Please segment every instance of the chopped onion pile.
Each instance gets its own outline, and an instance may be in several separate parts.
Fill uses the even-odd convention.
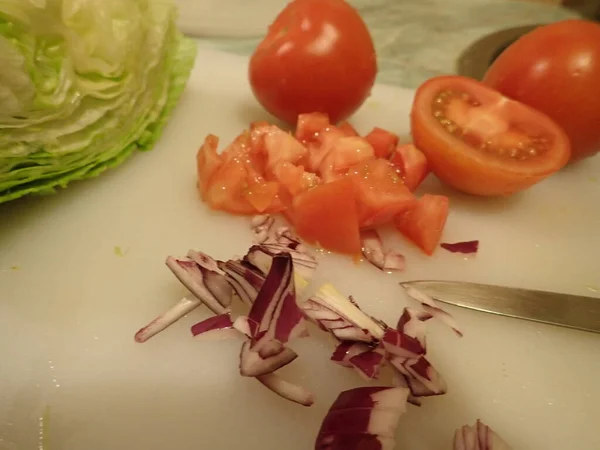
[[[379,234],[374,230],[366,230],[361,233],[362,255],[372,264],[383,271],[403,271],[405,267],[405,259],[403,255],[395,251],[391,250],[385,251]]]
[[[242,339],[239,368],[242,376],[255,378],[266,387],[286,399],[309,407],[314,401],[313,394],[303,387],[291,383],[279,376],[276,371],[292,362],[299,356],[286,345],[293,339],[307,337],[306,318],[334,337],[338,341],[330,360],[352,369],[366,380],[377,380],[384,366],[391,368],[394,375],[394,386],[357,388],[342,393],[330,409],[322,425],[315,446],[317,450],[394,449],[397,420],[405,412],[407,402],[420,406],[420,398],[444,394],[447,388],[444,380],[426,357],[425,321],[435,318],[463,336],[454,319],[429,297],[411,287],[406,288],[407,294],[420,303],[421,309],[405,307],[395,329],[363,312],[352,298],[342,295],[330,284],[325,284],[307,301],[297,302],[297,292],[306,286],[317,266],[317,261],[287,228],[276,229],[268,216],[254,218],[252,224],[257,244],[251,247],[243,258],[219,262],[200,252],[189,251],[187,258],[167,257],[167,265],[196,298],[183,300],[138,332],[134,338],[139,342],[144,342],[200,305],[205,304],[215,315],[194,325],[191,330],[196,339],[238,337]],[[478,422],[475,428],[463,427],[455,439],[455,449],[468,450],[500,449],[491,430]],[[365,256],[384,271],[394,267],[401,268],[399,255],[384,252],[378,235],[368,232],[365,236]],[[247,314],[232,318],[229,309],[234,296],[249,308]],[[477,437],[479,447],[471,446],[473,432]]]
[[[489,427],[479,420],[478,419],[474,426],[470,426],[466,425],[457,430],[454,437],[453,450],[511,450],[509,446]]]
[[[456,253],[466,253],[464,254],[477,253],[479,245],[479,240],[471,240],[473,241],[468,241],[453,243],[441,243],[440,246],[445,249],[451,252]]]

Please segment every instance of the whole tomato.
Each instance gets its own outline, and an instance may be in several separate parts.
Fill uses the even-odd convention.
[[[254,95],[267,111],[290,124],[295,124],[298,115],[303,113],[320,112],[328,114],[332,124],[344,119],[358,109],[369,95],[377,73],[376,54],[369,31],[357,11],[343,0],[293,0],[276,18],[263,41],[259,44],[251,58],[249,66],[249,78]]]
[[[492,65],[484,77],[484,83],[496,89],[506,96],[526,104],[546,114],[561,126],[567,134],[571,143],[572,161],[597,153],[600,149],[600,24],[581,20],[568,20],[540,27],[522,37],[504,51]]]

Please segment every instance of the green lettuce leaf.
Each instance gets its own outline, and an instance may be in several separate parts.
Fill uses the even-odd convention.
[[[170,0],[0,0],[0,140],[0,203],[33,193],[45,194],[54,192],[57,187],[64,187],[71,181],[92,177],[120,163],[137,150],[150,150],[157,141],[188,80],[196,55],[196,43],[182,36],[176,26],[176,8]]]

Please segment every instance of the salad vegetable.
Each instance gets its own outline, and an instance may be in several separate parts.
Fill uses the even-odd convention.
[[[95,176],[107,169],[120,163],[137,150],[149,150],[158,139],[185,85],[194,61],[196,50],[193,41],[184,38],[176,28],[176,7],[172,1],[156,0],[81,0],[76,2],[63,0],[20,0],[0,3],[0,56],[3,62],[0,92],[0,203],[32,193],[49,193],[71,181]]]

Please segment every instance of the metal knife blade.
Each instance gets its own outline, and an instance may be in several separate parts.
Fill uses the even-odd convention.
[[[600,298],[582,296],[535,290],[467,282],[453,281],[422,280],[400,283],[404,287],[412,287],[441,302],[489,313],[582,330],[600,333]]]

